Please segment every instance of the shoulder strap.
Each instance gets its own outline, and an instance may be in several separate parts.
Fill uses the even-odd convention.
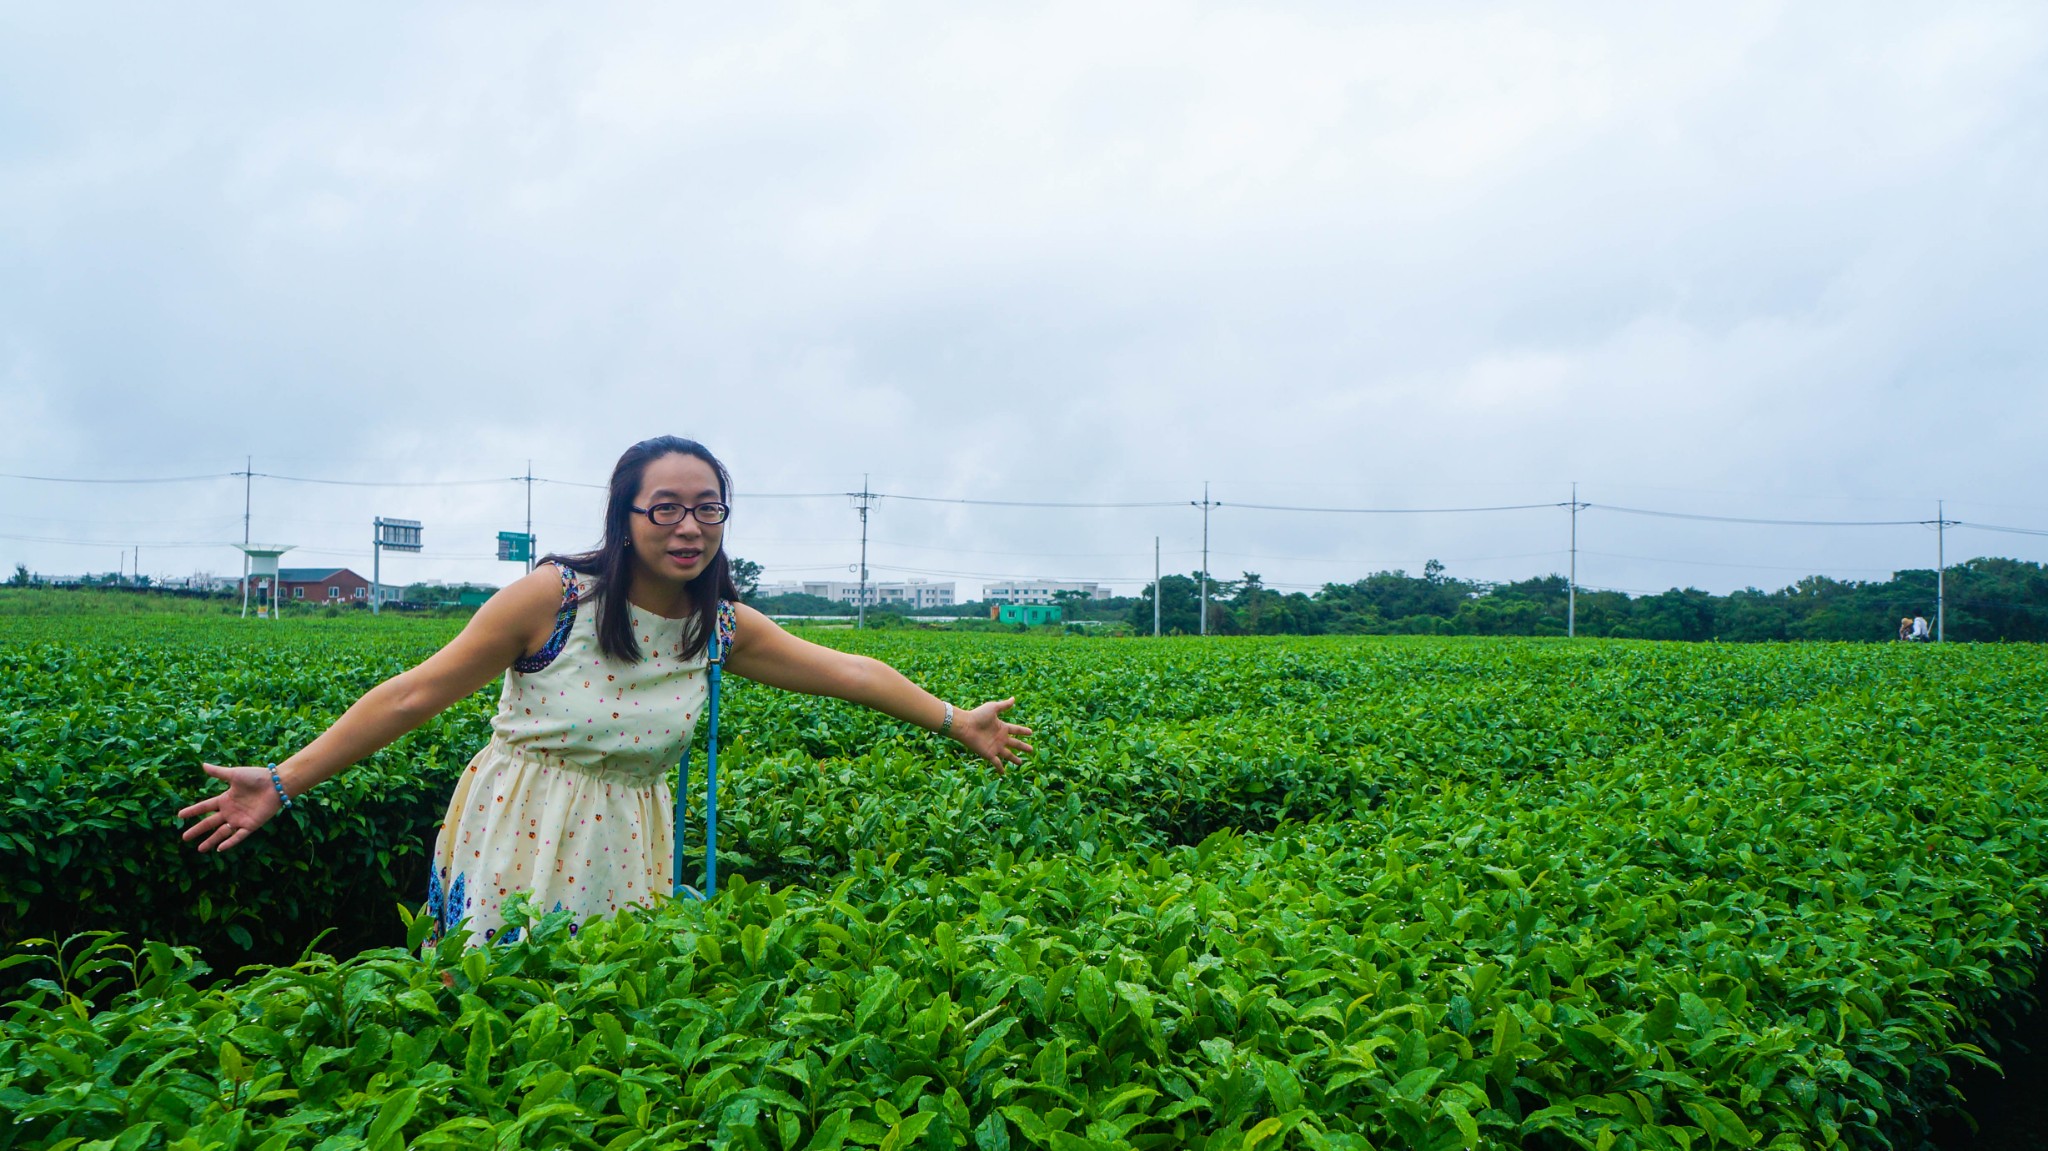
[[[708,658],[713,663],[722,662],[736,633],[737,622],[736,613],[730,601],[720,600],[717,610],[715,631]]]
[[[573,571],[565,565],[556,563],[563,586],[562,599],[556,614],[554,626],[548,639],[540,650],[515,662],[513,668],[525,674],[544,670],[563,649],[574,625],[580,597],[580,585]]]
[[[558,614],[572,619],[581,597],[581,583],[576,573],[567,565],[557,563],[557,568],[563,587],[562,599]]]

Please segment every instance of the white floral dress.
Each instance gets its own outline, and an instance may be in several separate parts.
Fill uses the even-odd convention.
[[[673,805],[667,776],[706,705],[708,657],[678,658],[690,623],[628,608],[642,657],[636,664],[613,661],[599,651],[591,583],[563,568],[564,596],[555,631],[544,648],[506,672],[492,738],[463,771],[437,836],[427,906],[441,933],[465,920],[475,942],[508,940],[501,911],[506,897],[525,891],[534,914],[567,908],[577,920],[667,898],[672,889]],[[718,639],[729,642],[733,620],[730,604],[720,602]]]

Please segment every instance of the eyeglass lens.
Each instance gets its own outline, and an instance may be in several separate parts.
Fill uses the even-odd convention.
[[[711,525],[722,523],[729,515],[729,508],[725,504],[713,502],[697,505],[693,508],[679,503],[659,503],[648,509],[651,521],[660,526],[671,526],[681,523],[685,515],[694,514],[700,523]]]

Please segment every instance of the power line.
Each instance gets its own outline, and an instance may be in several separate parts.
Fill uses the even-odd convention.
[[[876,498],[915,502],[978,506],[1029,508],[1091,509],[1167,508],[1183,506],[1187,501],[1102,502],[1002,500],[922,496],[880,492],[872,493]]]
[[[233,543],[222,541],[178,541],[84,540],[34,535],[10,534],[0,534],[0,539],[28,542],[96,548],[119,548],[144,547],[160,549],[187,549],[235,547]]]
[[[160,484],[194,482],[236,477],[239,473],[211,473],[172,477],[130,478],[99,478],[46,476],[11,473],[0,473],[0,478],[40,482],[84,484]]]
[[[512,478],[465,479],[457,480],[393,480],[387,481],[335,479],[331,478],[291,476],[271,473],[251,473],[252,477],[287,482],[333,486],[388,488],[479,486],[512,482]]]
[[[1261,512],[1336,515],[1448,515],[1540,511],[1566,507],[1676,520],[1763,526],[1834,527],[1964,527],[2017,536],[2048,539],[2048,529],[1948,519],[1940,511],[1934,519],[1805,519],[1726,515],[1577,501],[1576,494],[1570,503],[1540,502],[1495,505],[1388,507],[1230,503],[1229,507]],[[546,484],[605,492],[607,484],[527,475],[484,478],[371,480],[254,472],[247,462],[241,471],[148,477],[53,476],[23,473],[0,473],[0,479],[75,485],[174,485],[243,477],[247,486],[255,478],[344,488],[387,489],[461,488],[523,482]],[[1207,512],[1226,505],[1205,495],[1203,501],[1007,499],[874,492],[864,486],[863,492],[737,492],[740,500],[826,500],[851,496],[872,506],[886,500],[966,507],[1071,510],[1171,509],[1189,505],[1203,507],[1206,530]],[[41,534],[33,526],[24,534],[0,534],[0,539],[29,543],[91,548],[142,546],[161,549],[198,549],[236,545],[185,539],[142,543],[112,539],[83,539]],[[1012,556],[1042,561],[1057,558],[1135,558],[1139,553],[1052,553],[1022,550],[980,549],[871,540],[875,543],[941,555]],[[133,525],[200,527],[233,518],[229,516],[139,520],[40,517],[8,515],[23,526],[72,522],[102,530]],[[1816,570],[1795,565],[1718,562],[1599,552],[1593,554],[1660,564],[1782,571]],[[1347,558],[1205,551],[1202,567],[1205,577],[1212,556],[1298,563],[1353,564],[1366,562]],[[970,578],[1012,578],[1010,572],[970,572],[890,566],[891,570]],[[296,518],[288,514],[273,521],[280,524],[337,524],[354,522]],[[1553,550],[1481,558],[1488,560],[1562,554]],[[447,560],[495,557],[445,553],[434,557]],[[776,571],[813,570],[799,565],[776,565]],[[360,552],[340,551],[314,554],[361,556]],[[1876,568],[1835,568],[1839,571],[1876,572]],[[245,489],[245,535],[250,516]],[[1091,577],[1121,581],[1139,577]],[[464,519],[450,522],[467,524],[485,521]],[[796,542],[764,538],[763,543]]]
[[[1689,520],[1777,526],[1920,526],[1934,524],[1935,520],[1922,519],[1906,520],[1817,520],[1740,517],[1646,509],[1598,503],[1585,503],[1586,508],[1643,516]]]
[[[1283,555],[1256,553],[1239,553],[1216,550],[1210,554],[1218,557],[1310,563],[1341,564],[1352,566],[1376,566],[1397,565],[1421,562],[1434,558],[1443,563],[1476,563],[1512,559],[1535,558],[1568,554],[1564,548],[1547,550],[1471,557],[1427,557],[1420,562],[1413,558],[1392,560],[1379,559],[1373,560],[1344,557]],[[1191,548],[1170,553],[1181,556],[1196,554]]]
[[[247,471],[151,477],[79,477],[0,472],[0,478],[37,482],[96,485],[139,485],[201,482],[228,478],[262,478],[292,483],[371,488],[411,488],[477,486],[527,481],[592,490],[608,490],[608,484],[535,476],[520,476],[435,480],[363,480]],[[1883,526],[1936,526],[1935,519],[1889,520],[1797,519],[1716,515],[1590,502],[1585,507],[1633,515],[1687,520],[1774,526],[1871,527]],[[1232,502],[1227,506],[1247,510],[1305,513],[1387,515],[1489,513],[1566,507],[1567,503],[1547,502],[1498,505],[1423,507],[1355,507]],[[873,492],[870,498],[967,506],[1067,509],[1137,509],[1181,507],[1193,500],[1116,501],[1012,500]],[[845,497],[845,492],[739,492],[738,499],[835,499]],[[1947,524],[2021,535],[2048,536],[2048,530],[1959,520]]]
[[[2003,533],[2033,536],[2048,536],[2048,530],[1999,525],[1986,524],[1967,521],[1948,521],[1950,525]]]
[[[1227,506],[1237,509],[1294,512],[1351,514],[1434,514],[1496,512],[1555,508],[1568,506],[1561,502],[1484,506],[1455,507],[1395,508],[1367,508],[1278,505],[1232,502]]]
[[[735,500],[802,499],[838,499],[848,494],[841,492],[750,492],[742,490],[734,493]],[[567,480],[533,476],[530,481],[534,483],[602,491],[609,491],[609,484]],[[511,477],[511,479],[520,483],[528,482],[528,476]]]
[[[295,553],[303,555],[338,556],[357,558],[376,558],[373,553],[356,550],[304,547],[293,549]],[[497,560],[496,552],[462,553],[436,552],[419,556],[422,561],[454,560]]]
[[[223,515],[188,517],[154,517],[122,520],[93,517],[92,522],[99,526],[127,526],[144,525],[156,527],[191,524],[222,524],[240,520],[240,514],[221,514]],[[31,516],[0,512],[0,519],[45,523],[72,524],[77,522],[78,516],[61,517]]]
[[[968,571],[948,569],[938,569],[883,563],[876,563],[874,567],[887,571],[907,573],[915,575],[1006,580],[1016,578],[1013,572]],[[1143,583],[1142,576],[1118,575],[1054,575],[1033,578],[1054,582],[1093,583]],[[792,566],[773,570],[798,570]],[[843,570],[846,565],[831,565]]]
[[[1048,552],[965,548],[943,545],[916,544],[872,539],[872,543],[883,546],[959,554],[1018,556],[1039,558],[1134,558],[1143,556],[1141,552],[1052,553]],[[842,541],[814,541],[819,542],[854,542],[850,539]],[[1197,554],[1191,551],[1167,554]],[[758,542],[793,542],[764,540]]]
[[[1811,574],[1818,574],[1817,568],[1833,567],[1838,571],[1878,572],[1893,573],[1902,569],[1843,567],[1832,565],[1781,565],[1695,560],[1582,550],[1581,554],[1684,566],[1702,566],[1735,569],[1802,571]]]

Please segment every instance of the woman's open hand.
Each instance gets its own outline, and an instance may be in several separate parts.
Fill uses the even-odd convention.
[[[271,819],[283,806],[268,769],[254,766],[227,767],[203,763],[205,773],[226,784],[226,790],[179,810],[178,819],[202,817],[182,833],[183,840],[195,842],[199,852],[228,850],[236,846]]]
[[[1020,737],[1033,735],[1031,728],[1009,723],[1000,716],[1016,704],[1013,697],[998,701],[990,701],[957,716],[951,732],[953,738],[985,760],[999,772],[1005,771],[1006,764],[1020,763],[1022,754],[1030,754],[1034,748]]]

